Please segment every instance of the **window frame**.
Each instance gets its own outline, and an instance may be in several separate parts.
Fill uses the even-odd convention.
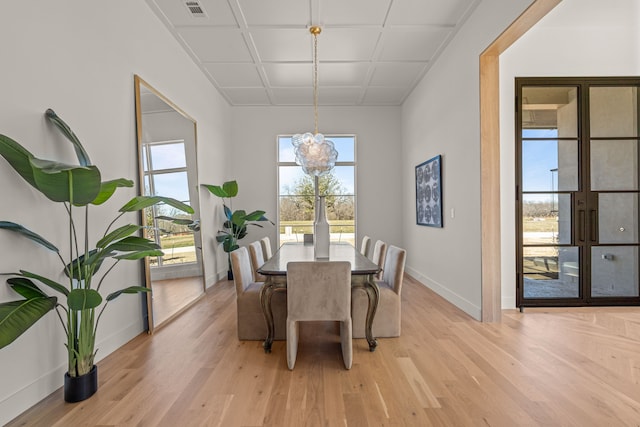
[[[353,187],[354,209],[354,247],[357,240],[357,228],[358,208],[357,195],[358,191],[357,176],[357,135],[352,133],[340,134],[336,133],[324,134],[325,139],[330,140],[333,138],[353,138],[353,161],[340,161],[340,155],[334,166],[353,166]],[[278,248],[283,244],[280,240],[281,233],[280,232],[280,200],[281,196],[280,189],[280,167],[289,167],[294,166],[301,167],[294,161],[280,161],[279,154],[281,138],[292,138],[294,134],[278,134],[276,137],[276,187],[276,244]]]

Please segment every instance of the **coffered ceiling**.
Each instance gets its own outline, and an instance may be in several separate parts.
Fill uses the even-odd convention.
[[[313,105],[313,37],[307,29],[312,25],[321,25],[322,33],[318,36],[319,82],[319,105],[400,105],[424,75],[467,17],[481,0],[145,0],[228,102],[232,105]]]

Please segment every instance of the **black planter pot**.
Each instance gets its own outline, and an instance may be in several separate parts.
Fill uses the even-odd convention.
[[[97,391],[98,383],[97,367],[95,364],[90,372],[84,375],[77,377],[72,377],[67,373],[65,373],[64,382],[64,400],[71,403],[75,402],[79,402],[89,398]]]

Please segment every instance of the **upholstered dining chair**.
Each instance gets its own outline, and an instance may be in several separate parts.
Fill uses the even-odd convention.
[[[328,261],[326,262],[289,262],[287,266],[287,344],[287,362],[289,369],[293,369],[296,362],[299,337],[299,321],[340,321],[340,330],[343,361],[346,369],[350,369],[352,365],[352,331],[351,308],[351,264],[346,261]]]
[[[369,256],[371,241],[370,237],[365,235],[362,240],[360,248],[360,253],[366,257],[370,257]]]
[[[264,260],[265,262],[270,259],[273,255],[270,239],[269,237],[262,237],[264,238],[260,239],[261,244],[263,253]]]
[[[382,280],[376,280],[379,290],[379,302],[372,326],[373,337],[399,337],[401,332],[401,292],[405,265],[406,251],[393,245],[389,245],[386,252]],[[360,289],[353,289],[352,294],[353,338],[365,338],[365,322],[368,303],[368,298],[366,293]]]
[[[231,252],[231,263],[236,291],[237,319],[237,332],[239,340],[266,340],[267,332],[266,323],[260,301],[260,291],[263,284],[253,281],[253,272],[247,247],[242,247]],[[286,335],[286,292],[275,292],[272,297],[272,308],[275,328],[274,339],[283,340]]]
[[[256,271],[265,263],[261,241],[258,240],[253,242],[248,245],[250,254],[251,264],[253,271],[253,280],[256,282],[264,282],[267,278]]]
[[[380,240],[377,240],[371,253],[371,260],[378,265],[381,270],[377,276],[378,279],[381,280],[383,275],[385,258],[386,258],[386,243]]]

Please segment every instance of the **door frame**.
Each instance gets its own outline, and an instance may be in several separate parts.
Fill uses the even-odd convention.
[[[563,0],[536,0],[493,42],[479,56],[480,92],[480,112],[481,186],[481,274],[482,322],[500,322],[502,305],[501,290],[501,227],[500,204],[500,159],[499,80],[499,56]]]

